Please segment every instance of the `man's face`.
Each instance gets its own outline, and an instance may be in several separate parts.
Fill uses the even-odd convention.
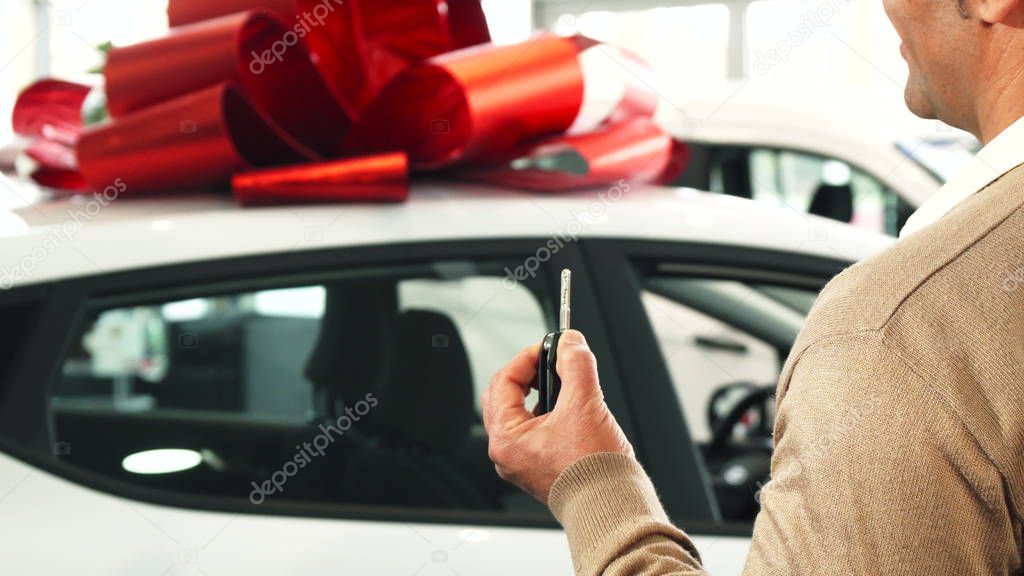
[[[973,79],[976,63],[974,56],[975,41],[973,29],[963,17],[958,0],[884,0],[886,12],[903,42],[901,52],[908,64],[910,73],[905,92],[906,103],[912,112],[923,118],[939,118],[953,125],[960,125],[970,111],[968,107],[972,99]]]

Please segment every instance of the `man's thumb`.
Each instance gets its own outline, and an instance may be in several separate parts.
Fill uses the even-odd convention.
[[[583,334],[575,330],[568,330],[560,336],[556,358],[556,370],[562,383],[561,398],[568,402],[586,399],[594,395],[601,395],[598,376],[596,358],[590,350]]]
[[[559,339],[560,345],[561,343],[576,344],[587,346],[586,340],[583,334],[576,330],[566,330]]]

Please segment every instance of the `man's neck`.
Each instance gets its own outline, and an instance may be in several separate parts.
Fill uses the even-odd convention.
[[[977,121],[974,133],[984,146],[1024,115],[1024,62],[1019,57],[1024,47],[1021,43],[1014,42],[1008,49],[1002,51],[998,62],[988,69],[996,71],[987,78],[984,86],[979,92],[975,101],[975,117]]]

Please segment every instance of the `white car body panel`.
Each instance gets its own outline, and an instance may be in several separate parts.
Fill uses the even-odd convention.
[[[596,192],[535,196],[471,184],[416,184],[409,202],[398,205],[324,205],[242,209],[223,196],[117,200],[78,222],[72,215],[90,203],[90,198],[50,199],[35,189],[8,179],[0,187],[0,198],[7,210],[0,213],[0,275],[25,272],[17,285],[173,264],[261,254],[392,243],[509,238],[547,238],[566,233],[587,214],[593,215],[578,231],[581,237],[622,238],[744,246],[857,262],[891,244],[892,239],[829,220],[735,198],[690,190],[640,186],[625,192],[619,200],[602,202]],[[554,529],[511,528],[246,515],[162,507],[95,491],[0,454],[0,551],[8,573],[101,575],[372,574],[403,576],[438,574],[569,574],[573,572],[564,534]],[[749,538],[693,535],[709,572],[718,576],[740,575],[749,547]],[[62,226],[70,234],[68,241],[47,245]]]
[[[0,547],[7,574],[75,574],[80,576],[195,575],[325,575],[358,574],[386,576],[473,575],[573,574],[572,564],[564,534],[560,530],[304,518],[238,514],[177,509],[132,501],[89,489],[33,468],[0,452]],[[709,572],[718,576],[740,575],[749,547],[749,539],[732,537],[694,537]]]
[[[178,198],[116,200],[87,218],[80,216],[99,203],[90,196],[56,200],[20,199],[37,193],[27,189],[5,201],[15,209],[0,213],[0,280],[16,271],[24,274],[13,281],[14,286],[71,277],[195,261],[313,249],[398,243],[496,238],[549,238],[579,230],[579,237],[625,238],[747,246],[855,261],[887,246],[892,239],[784,208],[773,208],[731,197],[692,190],[638,185],[620,195],[622,199],[601,201],[595,191],[560,195],[532,195],[473,184],[417,184],[408,202],[395,205],[323,205],[241,209],[227,196],[189,196]]]

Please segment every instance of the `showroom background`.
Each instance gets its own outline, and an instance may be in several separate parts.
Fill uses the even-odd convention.
[[[687,100],[702,98],[725,102],[734,97],[815,110],[844,121],[917,135],[946,128],[914,119],[903,107],[902,93],[908,70],[899,53],[899,40],[885,16],[881,1],[835,0],[483,0],[494,39],[501,44],[521,41],[535,29],[553,29],[562,33],[580,32],[630,48],[644,56],[655,67],[663,109],[685,108]],[[0,117],[9,118],[16,94],[33,79],[49,75],[70,79],[79,78],[102,61],[95,47],[108,41],[120,46],[160,35],[166,31],[165,0],[6,0],[0,3]],[[11,138],[10,124],[0,121],[0,142]]]

